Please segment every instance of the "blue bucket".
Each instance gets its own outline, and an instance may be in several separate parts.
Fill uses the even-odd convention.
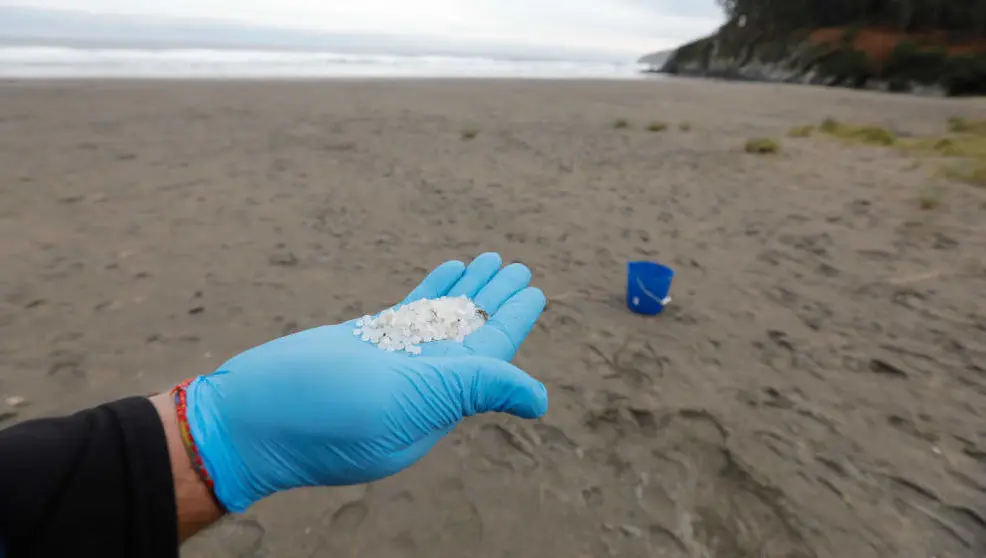
[[[636,261],[627,263],[628,279],[626,298],[626,306],[633,312],[646,315],[655,315],[661,313],[670,300],[669,294],[674,272],[671,268],[652,261]]]

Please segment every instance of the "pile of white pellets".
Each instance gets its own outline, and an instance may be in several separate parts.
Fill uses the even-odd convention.
[[[464,341],[465,337],[482,327],[488,317],[486,313],[465,296],[418,300],[396,309],[388,309],[375,316],[365,316],[357,320],[353,334],[385,351],[404,351],[413,355],[421,354],[421,343],[425,343],[444,340],[454,340],[460,343]]]

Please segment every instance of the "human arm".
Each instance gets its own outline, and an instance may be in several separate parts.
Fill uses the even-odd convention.
[[[0,431],[0,531],[4,534],[7,558],[89,555],[111,558],[121,557],[177,558],[177,530],[174,491],[167,441],[159,414],[147,398],[134,397],[113,402],[64,417],[28,421]]]
[[[7,538],[9,558],[97,553],[103,558],[119,556],[177,556],[177,544],[223,515],[223,508],[238,512],[274,492],[305,486],[329,486],[370,482],[398,472],[421,458],[464,417],[493,410],[535,419],[548,409],[544,385],[508,363],[544,308],[543,293],[528,287],[530,271],[516,264],[501,269],[498,255],[484,254],[467,266],[449,261],[430,274],[403,302],[449,295],[467,295],[490,314],[489,322],[462,342],[430,342],[420,357],[386,353],[354,337],[352,322],[312,329],[267,343],[234,357],[213,374],[197,377],[184,387],[192,449],[205,460],[205,474],[214,481],[219,505],[189,458],[172,395],[127,399],[63,418],[31,422],[0,432],[0,530]]]
[[[91,549],[103,558],[119,556],[177,556],[168,551],[225,515],[212,494],[194,470],[180,436],[173,400],[168,394],[159,394],[144,402],[138,397],[115,402],[66,417],[29,421],[0,432],[0,524],[8,540],[0,550],[0,557],[68,555]],[[146,476],[127,473],[144,470]],[[80,511],[79,503],[90,503]],[[170,500],[175,506],[163,505]]]

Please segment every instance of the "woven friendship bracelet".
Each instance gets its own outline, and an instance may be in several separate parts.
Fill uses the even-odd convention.
[[[214,482],[206,469],[191,433],[187,415],[187,388],[194,378],[183,381],[174,387],[170,392],[174,399],[179,430],[184,445],[194,469],[209,489],[215,499]]]

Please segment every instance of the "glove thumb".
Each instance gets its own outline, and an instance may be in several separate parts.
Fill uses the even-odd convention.
[[[453,405],[461,405],[461,417],[490,412],[503,412],[527,419],[539,418],[547,412],[548,404],[547,390],[543,384],[512,364],[501,360],[488,357],[470,357],[440,358],[433,362],[434,369],[440,375],[439,382],[445,389]]]

